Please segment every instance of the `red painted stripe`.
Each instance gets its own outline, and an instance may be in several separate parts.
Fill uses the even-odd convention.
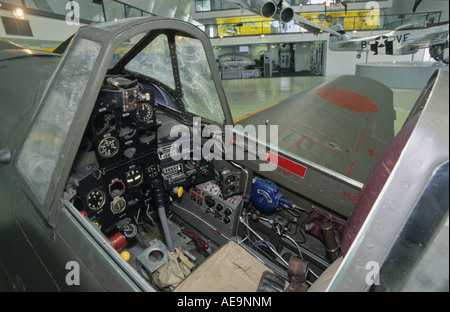
[[[266,160],[286,170],[303,178],[304,178],[307,170],[307,167],[298,164],[279,155],[274,154],[269,151],[267,154],[267,158]]]

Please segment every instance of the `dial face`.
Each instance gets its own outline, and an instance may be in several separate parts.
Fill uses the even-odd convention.
[[[153,115],[153,108],[151,104],[149,103],[141,103],[135,113],[136,115],[137,120],[141,122],[146,122],[150,121]]]
[[[109,186],[109,192],[112,197],[116,197],[122,195],[125,191],[125,184],[120,180],[116,178],[112,180],[110,185]]]
[[[138,230],[136,225],[132,223],[130,223],[126,225],[124,229],[124,236],[128,238],[132,238],[132,237],[136,236]]]
[[[148,174],[150,178],[155,178],[158,174],[157,166],[155,165],[150,166],[147,170]]]
[[[126,206],[126,202],[124,198],[120,197],[116,197],[111,204],[111,209],[114,215],[122,212],[125,210]]]
[[[105,194],[103,190],[97,188],[90,191],[87,197],[87,203],[88,207],[92,210],[98,210],[102,208],[105,203],[106,199],[106,198]]]
[[[127,184],[131,186],[131,187],[135,187],[141,184],[143,180],[143,175],[141,170],[137,168],[132,168],[134,169],[130,169],[126,174],[126,180]]]
[[[101,140],[98,147],[98,151],[100,155],[101,156],[105,158],[110,158],[117,154],[119,150],[119,143],[118,139],[112,136],[109,136]]]

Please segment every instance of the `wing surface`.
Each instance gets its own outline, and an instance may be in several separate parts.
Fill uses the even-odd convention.
[[[290,153],[308,160],[358,181],[364,183],[370,172],[388,144],[394,138],[394,122],[393,95],[391,90],[385,86],[371,79],[360,76],[341,76],[312,89],[293,96],[265,110],[240,120],[237,124],[246,125],[263,125],[268,121],[268,125],[278,125],[278,132],[276,136],[269,137],[269,133],[266,134],[270,141],[277,139],[279,148]]]

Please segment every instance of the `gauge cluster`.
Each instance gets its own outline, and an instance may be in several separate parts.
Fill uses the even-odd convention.
[[[156,118],[154,90],[142,88],[136,80],[131,80],[120,76],[107,78],[94,107],[85,135],[84,140],[90,142],[89,154],[95,153],[95,161],[93,165],[88,165],[90,169],[86,174],[72,174],[77,196],[73,200],[79,210],[85,212],[90,219],[98,224],[104,234],[119,224],[123,228],[135,227],[135,217],[137,212],[148,210],[152,204],[151,180],[160,177],[160,163],[157,153],[159,124]],[[136,231],[127,231],[129,235]]]
[[[159,179],[163,182],[165,193],[170,194],[174,188],[184,187],[186,190],[195,185],[215,179],[213,162],[204,159],[191,160],[193,144],[191,139],[181,143],[179,138],[159,137],[159,129],[167,120],[160,121],[156,116],[155,94],[160,90],[147,85],[143,86],[136,81],[121,77],[109,77],[100,92],[89,121],[84,140],[90,142],[87,154],[94,155],[95,161],[72,174],[68,188],[76,189],[76,195],[72,200],[80,211],[85,212],[90,220],[97,223],[105,234],[116,231],[119,227],[123,228],[136,227],[138,216],[146,216],[155,206],[152,180]]]
[[[98,162],[100,168],[106,168],[114,166],[118,163],[129,160],[152,151],[157,146],[157,131],[158,125],[156,121],[154,92],[151,90],[140,90],[137,86],[125,88],[116,87],[110,84],[109,89],[105,88],[101,90],[90,121],[90,125],[93,135],[93,139]],[[106,80],[111,81],[112,77]],[[133,80],[127,83],[132,84]]]
[[[123,163],[116,167],[98,169],[80,181],[77,191],[79,204],[88,215],[91,220],[96,222],[101,226],[102,231],[106,231],[117,222],[127,217],[133,220],[136,212],[140,209],[146,210],[150,208],[152,199],[151,184],[151,180],[155,178],[159,175],[159,169],[157,153],[149,153]]]

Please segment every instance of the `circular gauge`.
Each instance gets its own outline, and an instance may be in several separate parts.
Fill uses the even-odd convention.
[[[135,112],[136,119],[141,122],[146,122],[150,121],[153,115],[153,108],[151,104],[149,103],[141,103],[138,108]]]
[[[120,197],[115,197],[112,203],[111,204],[111,210],[113,213],[114,214],[118,214],[124,211],[126,207],[126,202],[124,198]]]
[[[100,189],[97,188],[92,190],[88,193],[87,199],[87,203],[88,207],[92,210],[98,210],[102,208],[105,203],[106,199],[106,197],[104,191]]]
[[[124,229],[124,233],[123,233],[126,238],[131,238],[136,236],[138,230],[136,225],[132,223],[130,223],[126,225]]]
[[[150,178],[155,178],[158,174],[158,170],[156,165],[151,165],[153,166],[148,167],[147,172]]]
[[[98,152],[100,156],[106,158],[110,158],[117,154],[119,150],[119,144],[120,146],[118,139],[112,136],[109,136],[101,140],[98,147]]]
[[[127,184],[131,186],[131,187],[135,187],[141,184],[143,180],[143,175],[141,170],[137,168],[133,168],[126,173],[126,180]]]
[[[116,197],[122,195],[125,191],[125,184],[120,180],[116,178],[112,180],[110,185],[109,186],[109,192],[111,196],[112,197]]]

